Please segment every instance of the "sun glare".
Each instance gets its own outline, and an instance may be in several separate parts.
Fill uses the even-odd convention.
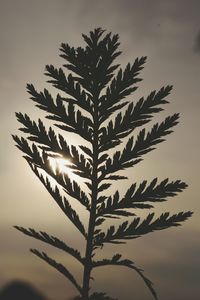
[[[70,167],[68,167],[72,164],[71,163],[69,159],[58,158],[54,158],[50,157],[49,160],[50,167],[52,168],[53,172],[56,172],[57,169],[59,171],[57,172],[64,173],[70,176],[74,174],[73,173]]]

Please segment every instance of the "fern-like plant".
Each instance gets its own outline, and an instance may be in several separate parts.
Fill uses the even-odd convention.
[[[78,291],[81,299],[111,299],[103,293],[94,293],[89,296],[91,273],[93,269],[101,266],[112,265],[125,266],[134,270],[139,274],[156,300],[156,293],[150,280],[146,278],[141,269],[136,266],[134,262],[117,253],[110,258],[95,260],[95,254],[106,243],[119,244],[142,236],[147,233],[179,225],[191,216],[192,212],[181,212],[171,215],[167,212],[157,217],[152,212],[143,218],[135,216],[139,209],[148,210],[153,208],[156,203],[165,201],[185,189],[187,185],[179,180],[170,182],[168,178],[160,182],[156,177],[150,183],[145,180],[138,184],[134,182],[128,189],[122,198],[117,190],[113,195],[107,196],[103,192],[108,190],[114,181],[128,179],[120,171],[125,170],[141,162],[145,154],[155,149],[156,145],[164,141],[166,136],[172,132],[172,128],[178,123],[179,113],[169,116],[159,124],[155,123],[149,132],[143,126],[150,122],[154,116],[163,110],[163,106],[167,103],[166,97],[170,94],[172,87],[168,85],[150,93],[146,98],[140,98],[138,102],[126,97],[133,94],[141,80],[138,76],[144,65],[146,57],[137,58],[132,64],[128,63],[124,70],[119,65],[112,62],[122,53],[118,50],[119,44],[119,37],[110,33],[106,34],[101,28],[97,28],[88,35],[82,35],[86,44],[85,48],[80,47],[74,48],[67,44],[61,44],[61,56],[65,61],[64,67],[69,73],[65,74],[62,68],[57,69],[52,65],[47,65],[45,74],[50,78],[49,83],[62,92],[54,99],[47,89],[42,92],[38,92],[31,83],[27,85],[27,89],[37,107],[47,113],[46,117],[54,122],[56,127],[65,131],[76,134],[83,139],[83,143],[79,146],[70,145],[63,135],[56,133],[52,127],[46,128],[42,120],[34,121],[26,114],[16,113],[17,119],[23,126],[20,130],[28,134],[28,138],[13,136],[17,147],[25,154],[25,158],[31,168],[64,213],[76,227],[85,239],[85,252],[84,256],[78,251],[56,237],[42,231],[38,232],[33,229],[14,226],[21,232],[60,249],[64,251],[80,262],[83,268],[83,283],[79,283],[66,267],[46,254],[35,249],[30,251],[56,269],[69,279]],[[83,185],[73,179],[67,173],[52,169],[49,164],[49,157],[59,157],[70,159],[71,163],[69,167],[73,173],[83,178]],[[81,203],[88,213],[88,225],[86,229],[80,217],[70,204],[68,195]],[[107,230],[102,226],[107,218],[119,218],[122,224],[110,226]],[[132,132],[139,127],[143,128],[134,137]],[[50,179],[54,179],[57,184],[53,188]],[[127,142],[122,140],[129,136]]]

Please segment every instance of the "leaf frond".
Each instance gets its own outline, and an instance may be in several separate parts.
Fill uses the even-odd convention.
[[[98,83],[98,88],[102,90],[113,77],[113,72],[117,69],[119,65],[111,65],[118,55],[119,56],[121,52],[117,50],[119,43],[118,41],[119,37],[118,35],[111,36],[111,33],[109,33],[102,38],[101,37],[104,32],[102,29],[101,34],[97,31],[94,33],[91,32],[89,36],[83,34],[83,37],[87,45],[85,49],[81,47],[75,48],[63,43],[60,49],[62,53],[60,56],[65,59],[68,63],[64,65],[67,69],[79,76],[74,79],[82,85],[82,87],[90,93],[94,92],[93,91],[93,86],[92,81],[94,77]]]
[[[17,113],[16,114],[18,121],[24,125],[20,130],[31,135],[27,138],[31,141],[33,141],[39,144],[41,149],[54,154],[55,157],[60,157],[64,158],[69,159],[71,164],[68,167],[76,171],[77,171],[78,175],[87,179],[91,179],[92,169],[91,163],[83,155],[79,153],[77,147],[73,146],[70,147],[64,137],[60,134],[57,136],[54,130],[50,127],[48,131],[46,129],[42,121],[39,119],[37,123],[31,120],[27,114]]]
[[[143,270],[136,266],[135,263],[128,259],[124,259],[120,258],[123,256],[120,254],[116,254],[110,259],[104,259],[100,261],[93,261],[93,266],[94,268],[97,267],[109,265],[113,265],[124,266],[132,269],[136,271],[143,280],[148,288],[152,294],[155,300],[158,300],[158,298],[152,282],[144,275]]]
[[[146,218],[142,220],[138,217],[133,219],[132,223],[128,223],[128,221],[123,222],[117,229],[113,226],[110,226],[106,233],[101,232],[95,236],[94,241],[94,246],[100,246],[106,243],[115,243],[122,240],[133,239],[154,231],[166,229],[172,227],[176,227],[181,225],[181,223],[188,219],[193,213],[189,211],[187,212],[181,212],[170,216],[169,212],[161,214],[161,216],[153,221],[154,213],[150,213]]]
[[[55,247],[64,251],[69,254],[75,258],[82,264],[84,263],[84,261],[79,251],[73,248],[68,246],[61,240],[56,237],[53,236],[48,234],[47,233],[42,231],[38,232],[35,230],[31,228],[29,228],[27,229],[19,226],[15,226],[13,227],[26,235],[27,235],[36,239],[44,242]]]
[[[75,106],[73,103],[69,103],[67,111],[60,96],[58,94],[55,103],[52,97],[48,90],[44,89],[44,92],[37,92],[32,84],[28,84],[27,89],[33,101],[37,103],[36,106],[51,114],[46,116],[46,118],[54,120],[63,124],[55,124],[58,128],[81,135],[80,136],[84,139],[89,142],[93,141],[92,140],[93,131],[92,127],[92,123],[91,119],[83,115],[80,110],[75,110]]]
[[[36,249],[30,249],[30,250],[32,253],[40,258],[50,265],[62,274],[73,284],[80,293],[82,292],[82,288],[80,286],[77,282],[73,275],[67,270],[67,268],[60,263],[57,262],[46,254],[45,252],[41,252]]]
[[[134,103],[130,103],[127,108],[124,114],[118,113],[114,120],[115,121],[111,120],[106,127],[102,127],[99,132],[100,134],[100,151],[104,151],[104,147],[106,147],[107,143],[111,141],[119,140],[129,135],[132,131],[138,127],[142,126],[149,122],[152,118],[154,113],[158,113],[164,109],[160,106],[169,102],[165,98],[167,97],[172,89],[172,86],[167,86],[161,88],[158,92],[154,91],[150,93],[150,94],[146,99],[142,98],[134,105]]]
[[[81,221],[80,218],[77,213],[71,206],[66,198],[67,197],[62,197],[57,186],[56,186],[54,190],[51,186],[49,179],[46,176],[46,180],[41,174],[40,175],[36,167],[32,166],[31,167],[33,171],[43,184],[46,188],[55,201],[59,206],[65,214],[69,219],[83,235],[85,238],[87,235],[84,226]]]
[[[112,198],[111,196],[104,201],[104,202],[100,204],[97,211],[97,215],[102,216],[109,214],[115,214],[116,211],[122,209],[148,209],[153,208],[153,205],[146,202],[154,203],[166,201],[168,197],[175,197],[178,193],[183,191],[188,185],[180,180],[169,182],[169,178],[165,179],[159,183],[157,183],[157,178],[154,178],[148,185],[146,180],[142,181],[136,189],[136,183],[132,184],[122,199],[120,199],[118,191],[117,191]]]
[[[81,108],[93,115],[93,105],[92,103],[90,94],[86,93],[82,88],[79,82],[76,82],[76,78],[71,74],[69,74],[67,78],[62,68],[57,69],[52,65],[46,65],[46,70],[45,75],[53,79],[49,80],[48,81],[48,82],[53,84],[54,87],[64,92],[71,97],[73,98],[71,99],[66,98],[68,99],[62,97],[61,100],[70,104],[74,103]]]
[[[133,137],[130,138],[122,151],[118,151],[114,154],[112,159],[108,158],[104,166],[100,167],[99,169],[102,173],[101,177],[104,178],[107,174],[111,174],[118,171],[131,167],[141,161],[141,156],[155,149],[155,145],[159,143],[164,141],[164,137],[172,132],[171,128],[175,126],[178,122],[179,114],[175,114],[168,117],[162,122],[159,125],[157,122],[147,134],[145,129],[142,129],[139,133],[135,142],[134,141]]]
[[[43,168],[42,167],[44,164],[44,158],[39,149],[34,143],[30,146],[26,139],[22,137],[18,137],[17,135],[12,135],[13,138],[16,143],[16,147],[25,154],[27,155],[23,157],[30,163],[34,163],[37,167]]]
[[[109,87],[107,87],[106,92],[106,94],[101,96],[100,101],[100,108],[99,106],[100,114],[101,118],[100,119],[101,122],[105,121],[110,114],[110,109],[111,109],[123,99],[128,96],[132,94],[137,88],[135,84],[142,80],[141,79],[137,77],[139,73],[143,68],[143,66],[146,60],[146,57],[142,57],[139,59],[137,58],[131,66],[130,62],[126,67],[124,71],[120,69],[117,74],[112,80]]]
[[[21,138],[18,137],[13,135],[13,138],[17,144],[17,146],[20,150],[26,154],[28,155],[23,157],[26,159],[33,171],[36,171],[35,167],[40,168],[45,171],[48,175],[55,179],[58,184],[62,186],[66,193],[75,198],[76,199],[89,210],[90,210],[90,202],[87,196],[81,189],[78,184],[74,181],[69,179],[68,175],[64,173],[58,172],[54,172],[50,166],[48,160],[48,156],[44,150],[42,154],[41,154],[38,148],[35,144],[34,145],[33,143],[31,148],[27,141],[23,137]],[[37,171],[36,174],[37,176]]]

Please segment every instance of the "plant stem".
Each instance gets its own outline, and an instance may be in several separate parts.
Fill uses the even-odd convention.
[[[84,271],[83,280],[83,293],[82,291],[83,300],[88,300],[90,286],[89,288],[91,269],[92,271],[92,260],[91,262],[93,247],[93,238],[95,226],[96,212],[96,207],[98,192],[98,154],[99,156],[98,149],[98,131],[99,127],[98,116],[98,101],[97,103],[98,95],[94,96],[94,114],[93,118],[94,126],[94,136],[92,145],[93,147],[93,170],[91,184],[92,184],[91,203],[91,208],[89,222],[87,240],[85,259]]]

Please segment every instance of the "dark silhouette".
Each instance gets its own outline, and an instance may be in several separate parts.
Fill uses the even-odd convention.
[[[87,47],[74,48],[66,44],[61,44],[61,57],[65,59],[64,67],[71,72],[67,76],[61,68],[57,69],[52,65],[47,65],[45,74],[51,79],[47,81],[62,92],[54,99],[46,88],[43,92],[38,92],[31,83],[27,85],[27,89],[37,107],[48,113],[46,117],[54,122],[56,127],[65,131],[79,135],[84,140],[80,146],[69,146],[66,138],[62,135],[55,132],[51,126],[48,130],[40,119],[35,123],[27,114],[17,113],[17,119],[23,126],[20,130],[28,134],[27,138],[13,136],[18,148],[24,153],[24,157],[33,171],[65,214],[77,228],[85,239],[86,249],[84,256],[77,250],[67,245],[61,240],[42,231],[38,232],[33,229],[14,226],[21,232],[63,250],[80,262],[83,267],[83,284],[79,284],[67,268],[50,257],[45,253],[31,248],[31,252],[49,264],[67,277],[76,288],[80,295],[79,299],[111,299],[103,293],[95,293],[89,296],[91,273],[94,268],[109,265],[125,266],[137,272],[145,283],[156,300],[157,296],[151,282],[136,265],[133,261],[123,258],[121,254],[115,253],[112,257],[101,260],[95,260],[96,251],[102,248],[105,243],[119,244],[157,230],[161,230],[174,226],[178,226],[192,215],[191,211],[171,215],[167,212],[156,217],[154,213],[148,213],[144,219],[136,216],[138,209],[151,210],[157,202],[163,202],[185,189],[187,185],[180,180],[170,181],[168,178],[160,182],[156,177],[150,183],[145,180],[137,184],[133,183],[122,198],[117,190],[113,195],[104,195],[104,191],[108,191],[114,181],[127,179],[126,174],[121,171],[134,166],[142,160],[145,154],[155,149],[156,145],[164,141],[166,136],[172,132],[172,128],[178,123],[179,113],[167,117],[160,123],[154,124],[150,130],[143,128],[133,136],[134,131],[150,122],[155,115],[163,110],[163,106],[168,102],[166,98],[172,90],[172,86],[166,86],[157,91],[153,91],[146,97],[133,102],[133,98],[127,99],[137,88],[137,84],[142,80],[138,76],[144,65],[146,57],[137,58],[132,64],[128,63],[124,70],[119,68],[119,64],[113,64],[114,60],[120,55],[118,35],[106,34],[102,29],[98,28],[83,37]],[[49,165],[49,157],[59,157],[70,159],[71,163],[68,167],[77,175],[84,179],[85,185],[81,185],[59,169],[53,170]],[[66,195],[70,196],[80,202],[88,212],[88,228],[86,229],[76,211],[70,205]],[[120,225],[112,225],[106,230],[102,226],[108,218],[117,218],[122,220]],[[53,178],[57,184],[55,188],[52,187],[49,177]],[[129,136],[127,141],[122,140]]]
[[[14,281],[4,286],[0,291],[0,300],[45,300],[46,298],[42,295],[31,285],[25,282],[19,281]]]

